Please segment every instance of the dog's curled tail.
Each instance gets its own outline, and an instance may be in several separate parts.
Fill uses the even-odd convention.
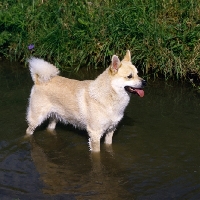
[[[37,58],[33,57],[32,57],[28,60],[29,64],[29,67],[32,78],[35,84],[43,83],[47,82],[52,78],[58,75],[59,74],[59,70],[53,65],[47,62],[42,59]]]

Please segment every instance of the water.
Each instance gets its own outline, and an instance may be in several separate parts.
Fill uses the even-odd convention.
[[[0,67],[0,179],[0,199],[35,199],[75,199],[79,200],[94,199],[108,200],[133,199],[143,200],[150,199],[156,200],[165,199],[200,199],[200,102],[200,98],[191,87],[179,83],[158,81],[150,82],[145,90],[145,98],[140,98],[133,95],[130,103],[126,110],[125,115],[114,136],[112,149],[105,146],[102,141],[100,154],[91,154],[88,149],[87,132],[77,130],[70,126],[58,125],[55,135],[48,133],[45,129],[45,124],[38,128],[33,137],[29,139],[24,138],[27,125],[25,119],[26,108],[32,84],[31,78],[27,69],[15,63],[1,62]],[[95,74],[89,74],[90,78],[96,76],[99,72]],[[77,77],[83,79],[82,71]]]

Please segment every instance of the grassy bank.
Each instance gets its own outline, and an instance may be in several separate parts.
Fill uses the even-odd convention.
[[[126,49],[131,49],[133,61],[144,74],[158,76],[162,75],[166,78],[175,77],[179,79],[186,78],[188,74],[194,74],[200,77],[200,0],[130,0],[123,1],[119,0],[96,0],[92,1],[70,0],[3,0],[0,4],[0,26],[1,30],[0,37],[0,54],[7,58],[24,61],[31,55],[42,57],[52,62],[64,70],[77,70],[82,66],[93,67],[106,66],[112,55],[116,54],[122,57]],[[35,46],[28,46],[31,44]]]

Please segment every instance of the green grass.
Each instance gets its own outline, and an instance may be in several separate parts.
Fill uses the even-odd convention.
[[[113,54],[117,54],[121,59],[125,53],[125,50],[130,49],[132,54],[132,60],[141,71],[147,76],[170,78],[187,79],[187,75],[191,73],[195,74],[200,78],[200,0],[130,0],[96,0],[92,1],[76,0],[3,0],[0,4],[0,27],[2,31],[0,34],[0,54],[7,58],[25,62],[27,58],[32,55],[44,58],[55,64],[62,70],[73,70],[77,71],[80,67],[97,68],[101,66],[107,66]],[[29,44],[34,44],[35,48],[31,51],[27,49]]]

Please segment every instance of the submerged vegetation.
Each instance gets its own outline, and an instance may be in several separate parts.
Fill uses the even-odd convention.
[[[97,68],[100,66],[106,66],[112,55],[117,54],[121,59],[124,54],[126,49],[130,49],[132,54],[132,60],[145,75],[163,76],[166,78],[175,77],[182,80],[189,77],[192,81],[194,79],[189,76],[193,75],[198,79],[200,75],[200,0],[127,0],[123,1],[119,0],[93,0],[95,1],[69,0],[2,0],[0,4],[0,54],[6,58],[18,60],[25,62],[27,58],[32,55],[45,58],[55,64],[63,70],[77,70],[82,66]]]

